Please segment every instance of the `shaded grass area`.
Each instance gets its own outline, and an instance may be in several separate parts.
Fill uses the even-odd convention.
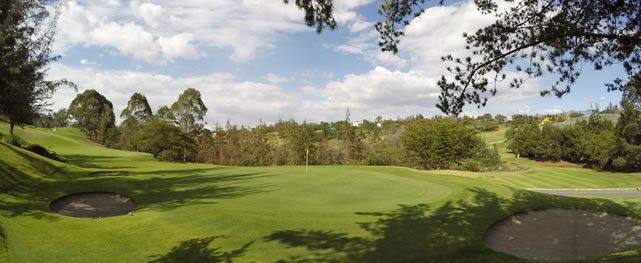
[[[150,263],[193,262],[231,262],[240,257],[242,257],[252,244],[253,241],[248,242],[238,249],[230,251],[224,251],[219,247],[212,248],[210,245],[214,240],[227,237],[223,236],[207,236],[209,237],[198,238],[182,241],[171,249],[171,251],[164,255],[154,255],[150,256],[153,260],[149,261]]]
[[[5,192],[14,187],[28,186],[40,177],[51,175],[62,168],[65,164],[50,160],[19,148],[0,142],[0,192]]]
[[[233,173],[216,176],[209,176],[200,174],[204,169],[188,169],[157,172],[141,172],[125,177],[109,177],[87,178],[84,171],[74,174],[67,171],[65,179],[51,180],[43,182],[33,181],[29,190],[13,191],[4,199],[0,200],[0,215],[8,217],[29,216],[37,218],[55,219],[59,217],[51,215],[48,206],[49,202],[59,197],[78,192],[89,192],[114,191],[132,197],[135,203],[139,204],[138,210],[145,210],[166,211],[174,208],[200,204],[214,204],[210,199],[217,199],[236,198],[269,190],[267,184],[242,186],[235,183],[266,175],[255,173]],[[153,176],[158,173],[162,175]]]
[[[269,241],[278,242],[287,248],[303,248],[309,251],[309,255],[290,257],[279,262],[524,262],[522,259],[490,250],[483,245],[483,237],[487,227],[512,214],[528,211],[552,208],[575,209],[583,209],[608,212],[626,216],[639,215],[640,203],[629,203],[621,204],[605,199],[587,199],[552,196],[516,189],[510,199],[480,188],[471,188],[472,196],[470,200],[449,201],[439,207],[433,207],[427,204],[401,205],[397,209],[390,212],[372,213],[358,213],[377,218],[372,222],[360,223],[360,227],[368,232],[369,236],[356,236],[345,233],[316,229],[300,229],[276,231],[264,238]],[[630,260],[639,260],[637,253],[608,255],[605,259]]]

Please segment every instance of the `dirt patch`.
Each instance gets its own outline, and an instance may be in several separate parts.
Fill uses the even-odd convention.
[[[536,260],[570,260],[604,255],[633,246],[641,244],[641,219],[631,218],[600,212],[579,210],[549,209],[547,210],[530,212],[512,216],[490,228],[485,235],[485,242],[488,247],[498,251],[514,255],[522,258]]]
[[[128,174],[128,172],[120,171],[103,171],[99,172],[93,172],[88,175],[95,176],[123,176]]]
[[[127,214],[135,209],[136,205],[130,198],[120,194],[109,192],[89,192],[85,193],[76,193],[61,197],[51,202],[49,206],[51,211],[64,215],[74,217],[91,218],[117,216]]]

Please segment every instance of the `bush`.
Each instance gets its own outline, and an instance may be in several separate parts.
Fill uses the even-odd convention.
[[[570,118],[576,118],[583,117],[584,115],[583,113],[577,112],[571,112],[569,115]]]
[[[481,166],[479,161],[473,160],[468,160],[464,162],[463,163],[461,169],[464,170],[474,172],[481,172]]]
[[[620,170],[625,169],[627,165],[627,162],[625,158],[623,157],[617,157],[612,161],[612,165],[615,169]]]
[[[24,149],[50,159],[62,162],[66,162],[66,160],[65,160],[59,156],[54,152],[50,152],[44,147],[36,144],[35,144],[24,147]]]
[[[153,118],[147,123],[135,134],[136,148],[142,151],[153,154],[156,157],[163,160],[180,161],[187,161],[192,159],[195,151],[195,140],[177,127],[162,120]]]
[[[157,158],[164,161],[181,161],[185,159],[184,157],[184,153],[183,149],[179,148],[170,148],[172,149],[168,149],[161,152],[157,155]]]
[[[480,147],[480,151],[474,159],[478,161],[481,166],[492,169],[501,164],[502,164],[498,150],[496,145],[492,145],[494,147],[490,148],[483,146]]]
[[[22,146],[24,143],[24,141],[18,137],[14,135],[5,135],[3,136],[2,137],[2,141],[5,143],[18,147],[22,147]]]
[[[367,154],[366,165],[385,166],[402,166],[406,163],[403,160],[403,151],[401,148],[393,147],[381,144],[378,144],[373,146]]]

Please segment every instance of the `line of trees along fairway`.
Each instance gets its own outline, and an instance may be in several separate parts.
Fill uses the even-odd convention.
[[[162,160],[181,161],[192,160],[195,152],[195,140],[193,135],[202,129],[203,125],[196,122],[203,119],[206,109],[200,98],[200,94],[197,90],[190,88],[185,91],[174,104],[171,109],[165,106],[161,107],[161,111],[166,110],[164,114],[153,115],[146,97],[139,93],[134,93],[128,102],[127,106],[120,114],[122,122],[116,129],[112,103],[95,90],[88,90],[76,96],[69,107],[68,114],[73,121],[73,125],[83,130],[89,139],[110,147],[128,150],[147,152]]]
[[[305,153],[309,149],[309,163],[318,165],[344,164],[387,165],[434,169],[463,169],[475,171],[495,169],[502,165],[496,149],[490,148],[479,138],[478,131],[498,130],[498,123],[506,120],[500,114],[494,118],[488,114],[477,117],[426,119],[419,115],[397,120],[385,120],[379,116],[373,121],[363,120],[360,125],[353,125],[348,109],[344,120],[333,122],[309,123],[299,123],[293,120],[281,120],[272,125],[262,124],[252,127],[233,125],[229,122],[223,127],[217,126],[211,130],[204,127],[202,121],[207,111],[198,91],[192,88],[185,90],[171,106],[161,106],[154,116],[145,95],[134,93],[120,114],[121,124],[116,128],[112,103],[95,90],[87,90],[76,97],[67,110],[63,109],[51,115],[42,115],[38,122],[43,127],[60,127],[69,124],[83,130],[89,139],[113,148],[151,153],[158,159],[172,161],[188,161],[228,165],[258,166],[263,165],[298,165],[306,163]]]
[[[597,111],[587,119],[579,121],[574,125],[560,127],[548,124],[542,126],[530,123],[515,123],[508,133],[509,140],[508,149],[521,156],[538,160],[555,161],[563,160],[578,163],[582,163],[592,167],[624,171],[641,171],[641,107],[637,95],[636,82],[630,82],[621,103],[620,117],[615,126],[610,120],[602,119]]]
[[[73,125],[83,130],[90,139],[110,147],[151,153],[157,159],[173,161],[190,161],[228,165],[243,165],[247,166],[305,164],[307,149],[310,153],[309,160],[311,164],[348,164],[391,165],[435,169],[455,168],[478,171],[493,169],[502,164],[495,149],[488,148],[478,135],[478,130],[493,130],[498,128],[498,121],[489,114],[475,118],[437,118],[429,120],[419,115],[397,120],[384,120],[380,116],[373,122],[365,120],[358,126],[351,122],[349,109],[345,115],[345,119],[337,122],[299,123],[293,120],[279,121],[272,125],[262,124],[255,127],[236,126],[228,123],[223,127],[218,126],[211,130],[205,128],[202,122],[207,110],[197,89],[189,88],[182,93],[171,107],[161,106],[154,116],[145,95],[134,92],[120,116],[122,121],[119,127],[115,127],[112,103],[95,90],[87,90],[75,98],[69,107],[68,113]],[[61,116],[62,111],[55,114]]]

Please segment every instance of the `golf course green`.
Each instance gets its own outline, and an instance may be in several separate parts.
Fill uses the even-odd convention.
[[[83,133],[73,128],[46,129],[34,128],[16,128],[15,134],[29,143],[42,145],[66,159],[66,163],[56,162],[4,143],[0,143],[0,221],[2,244],[0,261],[21,262],[219,262],[223,261],[258,262],[523,262],[520,258],[491,250],[484,245],[483,236],[490,226],[515,213],[552,208],[582,209],[607,212],[641,218],[641,197],[577,198],[547,195],[528,191],[524,188],[601,188],[641,186],[641,174],[622,174],[601,172],[572,166],[517,159],[504,152],[503,159],[522,169],[512,171],[479,173],[451,171],[422,171],[399,167],[349,166],[311,166],[308,173],[303,166],[247,167],[229,167],[200,164],[158,162],[149,154],[109,149],[86,140]],[[60,197],[82,192],[112,192],[131,198],[137,207],[131,214],[100,218],[79,218],[62,215],[49,210],[50,203]],[[633,260],[640,256],[641,247],[588,260]],[[504,144],[501,133],[485,135],[497,144]],[[7,124],[0,124],[0,131],[8,131]]]

